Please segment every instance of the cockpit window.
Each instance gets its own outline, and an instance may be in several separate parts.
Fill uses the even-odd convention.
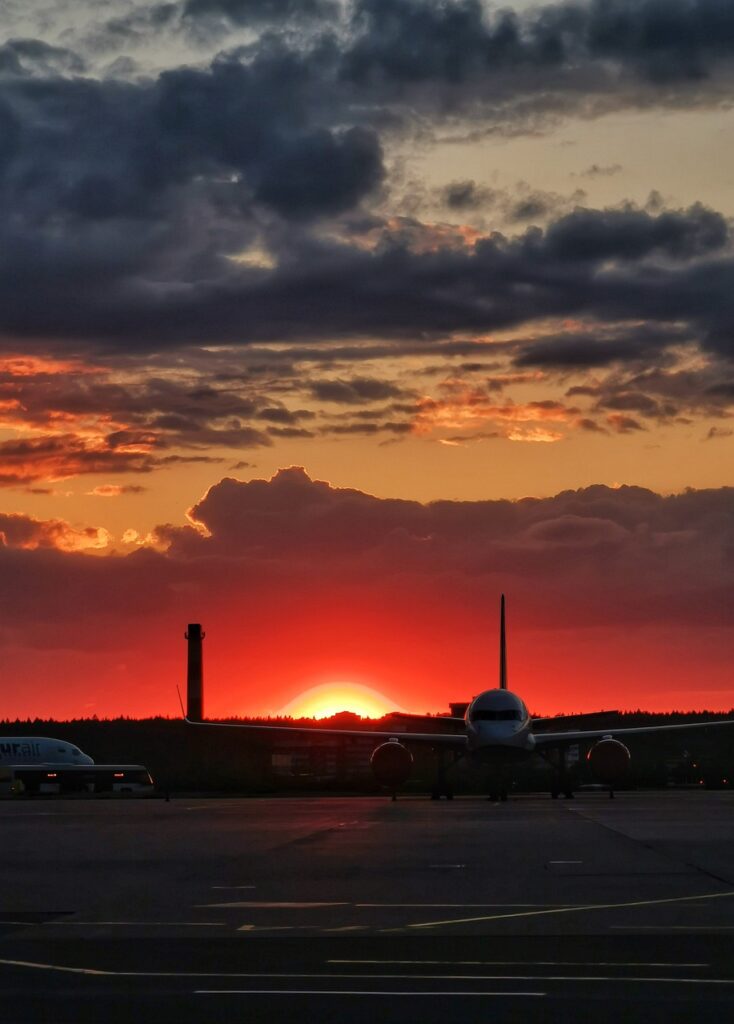
[[[522,715],[518,709],[505,709],[497,710],[477,709],[472,712],[471,717],[472,721],[522,721]]]

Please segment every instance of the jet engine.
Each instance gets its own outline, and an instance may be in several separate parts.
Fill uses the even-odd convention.
[[[409,750],[396,740],[389,740],[376,748],[371,755],[370,763],[374,774],[379,784],[393,791],[406,782],[412,772],[413,758]]]
[[[601,740],[590,749],[587,755],[587,759],[594,775],[602,783],[611,785],[622,780],[625,776],[629,768],[631,759],[629,750],[623,743],[610,737]]]

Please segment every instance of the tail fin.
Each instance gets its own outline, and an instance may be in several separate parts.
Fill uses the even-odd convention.
[[[506,644],[505,615],[505,595],[501,594],[500,617],[500,655],[499,678],[499,689],[507,689],[507,667]]]

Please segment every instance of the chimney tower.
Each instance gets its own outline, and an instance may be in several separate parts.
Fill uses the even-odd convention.
[[[199,722],[203,720],[203,647],[202,642],[205,636],[201,624],[193,623],[188,625],[185,637],[188,642],[187,687],[187,718],[192,721]]]

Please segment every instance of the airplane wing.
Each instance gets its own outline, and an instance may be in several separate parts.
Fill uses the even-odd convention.
[[[462,717],[454,717],[446,715],[428,715],[406,712],[390,712],[386,717],[396,721],[419,723],[424,722],[437,722],[465,726],[465,719]]]
[[[221,723],[206,721],[195,721],[187,717],[183,720],[190,725],[207,728],[239,729],[260,732],[294,733],[306,736],[315,735],[325,735],[346,737],[369,738],[379,741],[396,739],[405,744],[418,744],[433,746],[451,747],[455,749],[465,749],[467,741],[465,734],[429,733],[418,733],[395,731],[352,730],[333,728],[315,728],[295,726],[266,725],[243,723]]]
[[[610,727],[591,730],[579,730],[559,732],[545,732],[534,734],[536,747],[559,745],[609,737],[616,738],[635,735],[641,735],[692,729],[734,725],[734,718],[701,722],[656,726],[624,727],[620,728]]]
[[[604,719],[608,719],[608,716],[620,714],[618,709],[605,710],[575,714],[567,714],[541,718],[532,718],[532,726],[534,727],[539,725],[544,727],[549,725],[562,726],[570,722],[577,724],[580,722],[584,723],[588,722],[591,725]]]

